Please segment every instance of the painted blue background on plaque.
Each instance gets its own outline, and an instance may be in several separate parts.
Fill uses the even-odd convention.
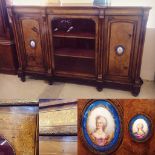
[[[139,114],[135,116],[131,119],[131,120],[129,124],[129,130],[130,134],[133,138],[134,139],[138,141],[142,141],[146,139],[147,139],[150,134],[151,128],[151,123],[149,119],[144,115],[140,114]],[[141,139],[137,138],[136,137],[132,131],[132,127],[134,123],[137,119],[142,119],[147,123],[148,127],[148,133],[144,136],[145,137]]]
[[[118,113],[116,109],[110,102],[103,100],[97,100],[99,101],[95,101],[91,104],[85,109],[84,114],[82,120],[82,128],[84,136],[85,139],[88,145],[97,151],[98,151],[102,152],[107,151],[113,148],[117,143],[119,139],[121,132],[121,121]],[[88,132],[87,131],[87,125],[88,113],[96,107],[100,105],[102,105],[112,114],[115,124],[115,128],[114,137],[110,142],[108,145],[102,146],[101,146],[94,144],[89,136]]]

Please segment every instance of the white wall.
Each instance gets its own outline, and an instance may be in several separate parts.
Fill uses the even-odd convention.
[[[155,76],[155,28],[147,28],[145,42],[144,46],[144,50],[142,62],[141,75],[142,78],[148,80],[152,80],[150,81],[154,80]]]

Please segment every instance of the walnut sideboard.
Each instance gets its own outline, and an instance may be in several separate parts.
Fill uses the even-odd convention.
[[[110,87],[119,89],[123,89],[131,91],[133,95],[137,96],[140,92],[140,88],[143,82],[140,77],[140,73],[143,49],[147,21],[150,8],[148,7],[125,7],[103,6],[89,6],[55,5],[49,5],[43,6],[12,6],[8,7],[8,13],[12,20],[15,39],[18,56],[19,64],[18,74],[22,81],[25,81],[25,75],[39,75],[45,77],[51,85],[54,80],[65,80],[85,82],[95,85],[100,92],[105,87]]]

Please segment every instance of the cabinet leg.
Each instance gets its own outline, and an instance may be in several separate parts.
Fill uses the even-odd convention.
[[[140,78],[137,80],[136,81],[132,88],[132,92],[133,96],[137,97],[138,96],[140,92],[141,86],[143,84],[143,80]]]
[[[20,77],[22,82],[25,82],[26,81],[25,76],[25,74],[23,72]]]
[[[134,87],[133,86],[132,91],[133,96],[137,97],[139,95],[140,91],[140,88],[142,87]]]
[[[101,82],[97,82],[96,90],[97,89],[100,93],[103,89],[103,84]]]
[[[48,79],[48,81],[49,85],[53,85],[53,80],[50,76]]]
[[[18,72],[18,77],[22,80],[20,81],[25,82],[26,78],[25,80],[25,73],[21,72]]]

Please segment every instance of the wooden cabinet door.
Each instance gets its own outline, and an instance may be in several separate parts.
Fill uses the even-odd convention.
[[[24,17],[19,20],[20,29],[19,34],[19,39],[22,38],[22,42],[21,40],[18,41],[22,44],[21,45],[19,45],[23,47],[20,53],[23,59],[22,60],[23,65],[24,63],[24,68],[26,71],[40,73],[44,73],[46,69],[45,55],[43,46],[44,46],[45,42],[44,45],[42,41],[42,36],[41,31],[42,33],[42,28],[41,19],[37,18],[34,18]]]
[[[105,20],[106,20],[106,31],[105,31],[107,39],[105,49],[106,52],[104,56],[104,60],[106,65],[105,76],[105,78],[116,81],[122,80],[131,80],[134,70],[134,62],[136,58],[137,51],[137,46],[139,39],[141,20],[139,16],[107,16]]]

